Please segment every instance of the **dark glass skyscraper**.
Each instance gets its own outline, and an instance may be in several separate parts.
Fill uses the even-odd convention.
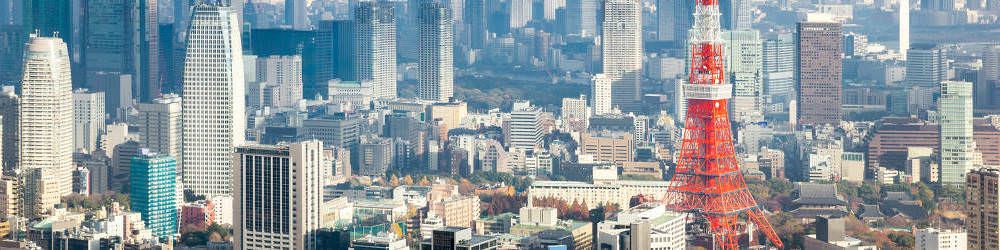
[[[120,1],[112,0],[89,0],[86,4],[87,23],[86,28],[84,61],[86,69],[86,78],[89,86],[98,86],[102,84],[95,82],[98,74],[112,72],[132,75],[133,98],[145,102],[156,98],[160,95],[159,36],[157,14],[157,0]]]

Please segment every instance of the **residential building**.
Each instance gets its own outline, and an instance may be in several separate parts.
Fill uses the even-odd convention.
[[[395,99],[397,95],[396,80],[397,82],[396,19],[394,7],[388,3],[377,1],[361,1],[354,9],[355,26],[353,34],[354,44],[354,80],[371,80],[375,86],[375,98]]]
[[[158,155],[147,150],[141,154],[131,159],[130,184],[130,206],[132,210],[142,214],[142,218],[147,228],[152,230],[152,237],[169,237],[178,233],[178,204],[182,201],[176,194],[180,183],[178,183],[176,158],[168,155]]]
[[[605,0],[603,8],[604,16],[603,20],[602,43],[603,72],[611,82],[611,105],[626,111],[632,111],[638,109],[641,94],[640,83],[643,56],[642,25],[642,6],[640,0]]]
[[[833,22],[798,22],[797,27],[797,67],[795,80],[798,84],[797,118],[800,125],[839,124],[842,117],[841,104],[842,69],[841,60],[842,50],[841,41],[842,37],[841,24]]]
[[[419,64],[418,95],[421,99],[444,102],[448,101],[454,96],[453,39],[454,39],[452,9],[442,2],[421,2],[419,8]]]
[[[323,166],[323,143],[318,141],[306,141],[287,145],[274,146],[262,145],[237,147],[232,159],[235,165],[233,186],[234,240],[234,249],[286,248],[291,249],[317,249],[317,233],[321,226],[322,184],[320,173]]]
[[[235,147],[244,144],[246,134],[244,69],[240,34],[241,30],[236,11],[230,7],[200,5],[194,7],[187,42],[183,81],[182,120],[183,182],[188,190],[200,195],[225,195],[230,193],[233,165],[231,155]]]
[[[591,81],[592,83],[591,104],[593,113],[595,115],[611,114],[613,108],[612,103],[612,82],[607,74],[595,74]]]
[[[16,177],[4,175],[0,177],[0,222],[8,222],[17,217],[21,216],[22,209],[20,205],[22,201],[21,196],[21,187],[20,182]]]
[[[60,38],[32,36],[25,48],[24,71],[21,89],[20,126],[21,130],[20,139],[19,166],[23,169],[38,169],[39,171],[26,176],[40,179],[27,181],[37,185],[26,185],[24,191],[27,195],[24,202],[38,207],[26,211],[26,216],[34,217],[60,203],[60,199],[72,192],[73,152],[74,143],[67,143],[73,137],[74,125],[70,62],[67,46]]]
[[[966,201],[965,208],[968,249],[987,249],[1000,247],[1000,243],[997,243],[997,239],[1000,239],[1000,225],[990,222],[990,218],[995,218],[1000,217],[1000,199],[998,199],[998,190],[1000,190],[1000,170],[988,168],[981,168],[968,173],[965,185]]]

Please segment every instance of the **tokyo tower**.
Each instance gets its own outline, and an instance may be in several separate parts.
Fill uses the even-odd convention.
[[[782,248],[783,244],[766,219],[747,188],[734,155],[734,148],[728,113],[728,100],[732,94],[732,86],[724,78],[722,43],[720,34],[718,0],[697,0],[692,32],[690,36],[692,46],[689,82],[682,87],[688,100],[688,105],[680,155],[670,187],[663,200],[668,209],[700,217],[707,221],[717,249],[739,249],[738,236],[745,231],[746,227],[738,223],[744,215],[763,232],[774,246]]]

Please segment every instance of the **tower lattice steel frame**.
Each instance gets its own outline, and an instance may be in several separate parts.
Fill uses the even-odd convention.
[[[690,81],[683,86],[688,105],[680,155],[669,189],[663,200],[668,209],[704,218],[708,223],[716,245],[720,249],[739,249],[738,238],[747,228],[738,222],[743,214],[764,233],[775,247],[782,248],[783,244],[766,219],[763,212],[749,192],[734,155],[734,149],[728,113],[728,100],[732,94],[732,85],[725,80],[722,42],[720,34],[718,0],[696,0],[695,18],[691,36]]]

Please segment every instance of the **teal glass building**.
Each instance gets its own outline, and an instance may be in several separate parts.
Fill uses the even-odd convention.
[[[130,204],[132,211],[140,212],[147,228],[152,230],[153,237],[163,237],[175,235],[177,232],[179,216],[177,209],[178,199],[176,190],[177,186],[177,167],[176,160],[173,156],[152,154],[140,152],[140,155],[131,158],[130,187]]]

